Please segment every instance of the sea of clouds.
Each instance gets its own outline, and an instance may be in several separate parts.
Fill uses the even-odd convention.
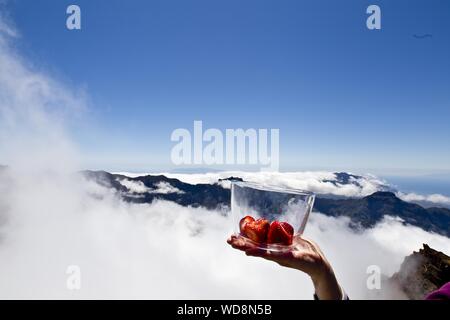
[[[123,202],[114,192],[76,174],[81,168],[78,161],[79,153],[66,131],[67,120],[86,108],[84,94],[59,82],[42,70],[22,59],[12,46],[18,34],[10,24],[0,17],[0,160],[11,166],[0,174],[0,298],[74,298],[171,298],[198,299],[225,298],[312,299],[313,286],[306,275],[256,258],[250,258],[228,246],[225,241],[233,228],[229,218],[221,213],[198,208],[183,207],[171,202],[157,201],[151,204],[132,204]],[[445,251],[450,247],[450,239],[409,226],[405,226],[395,219],[386,219],[371,229],[357,233],[348,228],[347,221],[313,213],[304,235],[319,243],[332,264],[343,287],[352,298],[381,297],[366,289],[366,270],[369,265],[379,265],[383,274],[390,275],[397,271],[404,257],[427,243],[434,248]],[[81,290],[68,290],[66,269],[74,264],[81,269]],[[312,173],[293,173],[283,178],[287,186],[304,188],[301,183],[310,183],[306,177]],[[183,178],[198,181],[212,178],[209,174],[187,176]],[[252,174],[264,183],[274,178],[268,174]],[[370,194],[373,190],[369,185],[364,187],[364,193]],[[382,297],[392,296],[392,292],[383,292]],[[142,190],[142,185],[133,185],[136,190]],[[327,178],[329,173],[320,173]]]

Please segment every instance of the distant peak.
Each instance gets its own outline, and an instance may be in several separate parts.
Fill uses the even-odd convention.
[[[241,179],[243,178],[237,177],[232,176],[227,178],[218,179],[219,182],[226,181],[233,181],[231,182],[236,181],[242,182],[245,180]]]
[[[366,197],[367,198],[397,198],[395,194],[393,192],[383,191],[378,191]]]

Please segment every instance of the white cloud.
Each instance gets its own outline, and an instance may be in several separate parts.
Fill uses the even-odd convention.
[[[16,28],[13,27],[11,21],[8,21],[6,14],[5,7],[4,9],[5,3],[5,1],[1,0],[0,3],[0,37],[2,33],[6,36],[15,38],[19,36],[18,32],[17,32]],[[0,38],[0,42],[4,40],[1,36]]]
[[[434,204],[450,205],[450,197],[445,196],[440,194],[422,195],[414,193],[408,193],[398,192],[397,195],[399,198],[405,201],[412,202],[428,202]]]
[[[71,165],[72,169],[77,169],[77,153],[74,146],[68,137],[65,128],[67,118],[75,118],[85,107],[85,102],[83,94],[68,88],[54,79],[22,59],[12,48],[9,43],[10,39],[0,32],[0,154],[0,163],[13,164],[15,169],[29,171],[50,169],[54,171],[66,169]],[[9,30],[3,19],[0,26],[3,31]]]
[[[165,194],[175,193],[180,194],[184,193],[183,191],[173,186],[170,183],[162,181],[155,185],[156,187],[153,191],[152,189],[152,193]]]
[[[126,187],[129,191],[129,192],[141,194],[139,193],[146,193],[152,190],[150,189],[144,185],[144,183],[140,181],[136,181],[125,179],[118,179],[119,183]]]
[[[7,25],[0,17],[0,33],[4,33],[8,36],[13,37],[17,37],[18,35],[18,34],[15,29],[12,28]]]
[[[171,185],[170,183],[162,181],[155,184],[156,188],[152,189],[147,187],[142,181],[137,181],[126,179],[118,179],[119,183],[126,187],[131,193],[143,194],[144,193],[165,194],[176,193],[180,194],[184,192]]]

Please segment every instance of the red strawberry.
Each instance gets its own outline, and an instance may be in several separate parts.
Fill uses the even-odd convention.
[[[279,244],[288,245],[292,244],[293,237],[294,231],[293,227],[288,223],[286,222],[273,221],[270,225],[269,232],[268,230],[267,242],[273,244]]]
[[[245,226],[248,222],[252,222],[256,220],[251,216],[248,215],[246,216],[240,220],[239,225],[241,234],[242,232],[243,234],[245,227]]]
[[[270,224],[268,220],[264,219],[258,219],[256,220],[247,222],[244,227],[244,231],[243,234],[248,238],[258,243],[265,243],[267,239],[267,234],[270,227]]]
[[[288,233],[289,234],[293,236],[294,234],[294,228],[289,223],[285,222],[280,222],[280,223],[283,227]]]

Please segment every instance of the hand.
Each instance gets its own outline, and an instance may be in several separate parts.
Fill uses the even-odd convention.
[[[269,251],[256,247],[254,243],[241,236],[232,235],[227,241],[233,248],[243,251],[249,256],[260,257],[277,263],[282,266],[299,270],[308,274],[311,278],[315,288],[315,292],[320,300],[341,300],[343,295],[340,287],[337,281],[331,266],[318,246],[313,242],[299,236],[294,237],[292,249],[288,251],[277,252]]]

